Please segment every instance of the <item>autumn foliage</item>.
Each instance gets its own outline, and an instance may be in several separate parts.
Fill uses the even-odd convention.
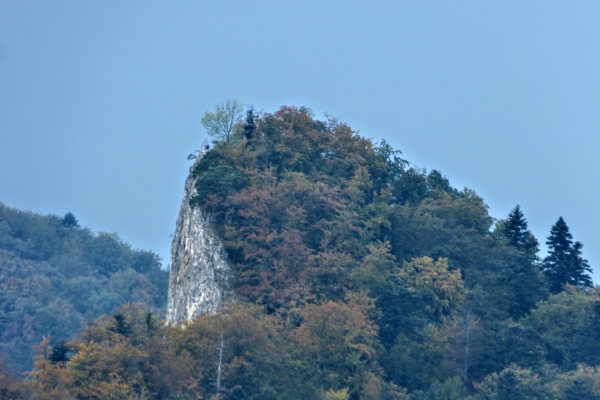
[[[375,143],[336,120],[318,121],[307,108],[283,107],[274,113],[248,112],[249,121],[238,130],[246,133],[216,144],[194,166],[197,194],[190,202],[210,215],[212,228],[224,244],[233,273],[234,301],[212,315],[205,315],[179,326],[165,326],[143,304],[129,305],[92,322],[70,342],[69,361],[52,364],[47,341],[40,344],[33,369],[21,389],[33,398],[98,399],[397,399],[412,400],[600,398],[600,360],[595,351],[600,345],[600,291],[565,285],[557,295],[551,295],[537,252],[537,242],[528,230],[523,216],[494,223],[482,198],[470,189],[456,190],[440,172],[415,169],[385,142]]]

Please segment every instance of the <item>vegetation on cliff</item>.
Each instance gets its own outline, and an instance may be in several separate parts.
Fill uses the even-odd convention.
[[[600,399],[600,335],[600,291],[592,287],[579,242],[573,243],[567,228],[553,229],[548,242],[557,243],[543,262],[538,258],[538,240],[529,232],[524,214],[517,205],[505,220],[493,221],[484,202],[472,189],[456,190],[440,172],[415,169],[385,142],[374,143],[337,120],[318,121],[307,108],[283,107],[273,114],[248,111],[246,119],[200,158],[194,170],[197,194],[191,203],[209,213],[215,231],[223,241],[234,275],[233,284],[236,300],[214,315],[204,315],[182,327],[163,326],[143,305],[131,305],[95,321],[66,345],[65,361],[53,361],[50,355],[61,350],[42,342],[28,381],[19,389],[43,398],[101,399],[105,398],[320,399],[405,399],[419,400],[476,399]]]

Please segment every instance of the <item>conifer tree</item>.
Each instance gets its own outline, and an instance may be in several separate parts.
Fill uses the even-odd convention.
[[[68,353],[71,351],[66,340],[61,340],[58,344],[52,347],[52,352],[50,356],[49,355],[49,360],[54,364],[61,363],[65,364],[69,359]]]
[[[591,277],[587,274],[591,269],[586,260],[581,257],[581,248],[584,246],[579,242],[573,243],[573,238],[566,223],[561,216],[553,227],[546,243],[550,250],[548,255],[544,260],[544,271],[549,281],[550,289],[551,293],[556,293],[561,292],[565,284],[569,284],[579,287],[592,287],[592,282]]]
[[[248,140],[252,139],[254,131],[256,130],[256,126],[254,110],[252,106],[247,110],[246,115],[246,119],[243,130],[245,138]]]
[[[581,250],[583,246],[582,242],[576,241],[573,245],[571,253],[571,257],[570,261],[571,265],[571,278],[574,285],[586,287],[593,287],[593,283],[591,277],[587,274],[592,272],[587,260],[583,259]]]
[[[528,229],[527,221],[519,205],[516,205],[502,225],[501,231],[508,244],[516,250],[517,256],[511,267],[502,278],[502,284],[505,288],[504,292],[507,297],[508,312],[513,318],[518,319],[530,311],[546,294],[544,287],[543,276],[539,270],[537,254],[538,250],[538,241]]]
[[[507,240],[509,245],[516,247],[521,253],[529,258],[535,258],[538,248],[538,242],[536,239],[528,229],[528,225],[519,205],[516,205],[514,209],[510,212],[503,229],[503,233]]]
[[[63,218],[61,222],[63,226],[71,228],[79,226],[78,222],[75,216],[70,212],[68,212]]]
[[[114,325],[108,328],[111,332],[119,334],[126,337],[130,335],[133,331],[133,330],[130,324],[126,322],[126,316],[120,313],[118,313],[113,316],[114,320]]]
[[[443,176],[441,172],[435,169],[434,169],[427,175],[427,183],[430,191],[437,189],[450,193],[452,193],[453,189],[450,184],[449,180]]]

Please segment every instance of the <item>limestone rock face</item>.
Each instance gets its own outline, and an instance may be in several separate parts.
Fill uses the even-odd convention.
[[[229,270],[226,260],[226,256],[222,244],[210,228],[208,217],[200,207],[191,207],[189,201],[196,193],[192,171],[192,166],[186,181],[181,207],[172,244],[168,295],[167,322],[175,325],[184,321],[190,321],[202,314],[213,313],[219,308],[225,297]]]

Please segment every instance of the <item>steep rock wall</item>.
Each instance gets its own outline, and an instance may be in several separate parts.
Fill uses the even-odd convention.
[[[172,244],[168,296],[167,323],[176,324],[186,321],[190,321],[201,314],[214,313],[224,301],[229,271],[223,246],[210,228],[208,217],[200,207],[191,207],[189,202],[196,192],[192,173],[193,165],[186,180],[181,207]]]

